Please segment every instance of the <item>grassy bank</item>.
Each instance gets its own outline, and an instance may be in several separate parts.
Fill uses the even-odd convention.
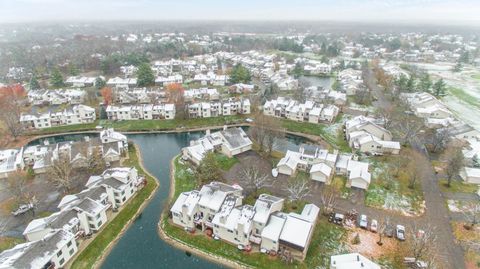
[[[285,119],[281,119],[282,127],[289,131],[294,132],[308,134],[312,135],[319,136],[333,147],[343,152],[347,152],[351,151],[346,140],[344,140],[341,132],[337,130],[333,136],[327,129],[330,125],[322,124],[318,124],[306,122],[298,122],[290,120]]]
[[[469,94],[462,89],[453,87],[450,87],[448,90],[450,94],[454,96],[460,100],[461,101],[471,106],[473,106],[477,108],[480,108],[480,103],[478,102],[478,98],[475,97]]]
[[[478,185],[474,184],[469,184],[462,182],[464,181],[456,180],[452,180],[449,188],[447,179],[442,179],[438,181],[439,186],[442,192],[464,193],[476,193],[478,190]]]
[[[210,126],[221,126],[227,124],[232,124],[243,123],[245,118],[243,115],[236,115],[234,116],[229,116],[206,118],[187,119],[183,120],[178,119],[170,120],[135,120],[119,121],[97,120],[94,123],[86,124],[59,126],[33,131],[30,134],[40,135],[45,134],[82,131],[95,130],[95,127],[99,125],[105,127],[112,127],[119,131],[162,131],[179,129],[184,128],[198,128]]]
[[[26,241],[22,238],[6,237],[0,237],[0,252],[4,251],[4,250],[12,248],[16,245],[21,244],[19,243],[23,243]]]
[[[215,240],[200,233],[192,234],[186,232],[181,228],[174,225],[170,222],[167,214],[161,219],[162,228],[167,235],[201,251],[234,261],[255,268],[305,268],[328,267],[330,256],[338,253],[344,250],[342,241],[346,233],[345,229],[327,222],[325,218],[321,217],[315,228],[307,255],[307,258],[302,262],[296,261],[292,264],[288,264],[282,261],[278,258],[259,253],[248,253],[240,251],[234,246],[222,241]],[[188,165],[182,164],[179,157],[174,160],[175,172],[175,181],[174,200],[181,192],[191,190],[195,187],[195,182],[192,175],[189,171]],[[290,208],[296,208],[303,207],[304,202],[303,204],[295,207],[286,204],[286,212]]]
[[[134,145],[130,145],[129,150],[129,154],[130,158],[124,164],[124,166],[133,166],[137,168],[140,174],[144,174],[148,184],[136,194],[121,210],[112,221],[108,223],[88,246],[80,253],[72,264],[71,268],[75,269],[88,268],[92,268],[94,264],[110,243],[117,238],[122,229],[135,215],[142,204],[150,195],[158,184],[155,179],[147,175],[140,165],[139,156],[137,156]]]

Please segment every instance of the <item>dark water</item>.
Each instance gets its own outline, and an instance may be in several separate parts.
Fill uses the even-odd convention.
[[[187,256],[185,252],[172,247],[159,238],[157,231],[157,225],[161,212],[166,204],[170,186],[169,172],[171,159],[180,153],[181,149],[189,144],[190,140],[197,139],[203,136],[205,132],[194,132],[192,133],[168,134],[137,134],[128,136],[140,149],[144,162],[144,167],[159,180],[160,186],[153,198],[142,213],[141,217],[134,222],[120,239],[103,264],[102,268],[122,269],[165,268],[174,268],[178,269],[189,268],[224,268],[217,264],[209,262],[194,255]],[[300,137],[287,135],[285,139],[277,140],[275,147],[279,151],[296,150],[305,140]],[[71,140],[77,141],[86,136],[94,137],[98,134],[77,134],[73,135],[62,135],[39,139],[31,142],[30,145],[36,145],[47,140],[51,143],[56,143]]]

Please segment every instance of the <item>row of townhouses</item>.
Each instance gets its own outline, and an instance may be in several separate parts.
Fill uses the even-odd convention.
[[[121,88],[113,88],[113,103],[118,104],[152,104],[158,102],[162,102],[166,101],[166,95],[164,91],[159,91],[158,89],[144,88],[133,88],[129,89]]]
[[[208,85],[219,86],[224,86],[228,83],[229,77],[230,76],[224,75],[218,75],[213,72],[208,72],[205,74],[201,73],[194,76],[193,81],[199,83],[204,86]]]
[[[340,175],[348,177],[346,187],[353,187],[363,189],[367,189],[371,181],[371,175],[369,171],[369,164],[366,162],[357,161],[354,155],[344,153],[340,154],[337,152],[329,153],[329,151],[312,146],[302,145],[298,151],[294,151],[288,150],[286,154],[278,163],[276,168],[279,174],[290,176],[294,175],[299,171],[303,171],[309,173],[311,180],[324,183],[329,185],[334,175]]]
[[[86,92],[84,90],[76,89],[62,89],[60,90],[32,90],[28,91],[27,97],[30,104],[35,105],[53,105],[72,104],[70,105],[80,104],[83,102],[86,96]]]
[[[34,113],[22,113],[19,120],[27,129],[40,129],[52,127],[56,126],[69,125],[80,124],[93,123],[96,119],[96,113],[94,108],[84,105],[78,104],[80,105],[74,105],[59,111],[38,112]]]
[[[106,78],[99,76],[101,77],[96,77],[76,76],[70,76],[65,80],[65,84],[74,87],[89,87],[96,86],[97,80],[97,79],[101,79],[103,82],[105,79]]]
[[[460,177],[467,183],[480,184],[480,162],[479,158],[480,154],[480,132],[471,126],[456,118],[452,112],[439,100],[429,93],[420,92],[418,93],[406,93],[401,95],[402,100],[406,102],[417,116],[425,119],[425,125],[429,128],[437,129],[436,132],[446,132],[451,138],[462,142],[463,146],[462,152],[465,160],[465,166],[460,173]]]
[[[399,141],[392,141],[392,135],[390,131],[381,126],[381,122],[372,118],[361,115],[345,121],[345,136],[351,148],[360,152],[374,155],[393,154],[399,154],[401,147]]]
[[[258,246],[262,252],[272,255],[284,255],[301,260],[305,258],[316,223],[319,212],[319,208],[313,204],[306,204],[301,214],[282,212],[284,199],[266,194],[260,194],[254,206],[248,205],[243,205],[242,189],[238,186],[232,186],[219,182],[212,182],[199,189],[181,193],[170,210],[173,223],[189,231],[193,232],[198,229],[203,231],[210,230],[214,239],[221,240],[234,245],[241,249],[251,250],[253,246]]]
[[[211,100],[211,101],[215,100],[219,100],[220,96],[220,95],[217,89],[213,88],[199,88],[197,89],[189,89],[184,91],[184,98],[186,102],[191,102],[198,99]]]
[[[86,137],[81,141],[74,142],[70,141],[53,144],[49,144],[47,139],[44,144],[27,146],[17,149],[8,149],[0,151],[0,178],[5,178],[19,170],[23,170],[27,167],[32,167],[35,174],[45,173],[51,167],[54,162],[60,158],[68,158],[74,168],[87,167],[89,158],[94,154],[100,154],[104,161],[108,163],[119,161],[122,156],[128,151],[128,144],[126,136],[111,129],[107,129],[100,132],[99,137]]]
[[[47,217],[32,220],[25,229],[23,234],[27,242],[17,245],[13,248],[0,253],[0,268],[20,269],[27,268],[35,269],[54,268],[63,268],[68,262],[77,253],[85,235],[90,235],[102,229],[108,221],[107,210],[118,210],[131,198],[144,183],[144,178],[140,176],[135,168],[121,167],[108,169],[100,175],[91,176],[86,184],[86,188],[80,193],[64,196],[58,206],[59,211]]]
[[[208,129],[205,136],[197,140],[191,141],[189,146],[182,149],[182,159],[190,161],[196,165],[200,164],[205,155],[210,152],[220,152],[229,157],[232,157],[246,151],[251,150],[253,143],[243,129],[239,127],[235,128],[223,128],[225,130],[211,133]]]
[[[201,102],[189,104],[188,103],[187,108],[188,118],[204,118],[222,116],[226,116],[237,115],[241,114],[246,115],[251,113],[251,105],[249,99],[235,99],[231,98],[223,101],[213,102]]]
[[[291,99],[283,97],[278,97],[277,99],[268,101],[263,105],[263,112],[265,115],[288,119],[294,121],[315,123],[326,122],[333,122],[336,118],[340,110],[337,106],[330,104],[321,104],[311,101],[307,101],[303,104]]]
[[[107,116],[109,120],[159,120],[161,119],[170,120],[175,118],[175,104],[140,104],[138,105],[111,105],[107,106],[106,111]]]
[[[342,91],[348,96],[350,96],[354,95],[359,91],[366,90],[362,77],[362,71],[349,68],[339,72],[337,76],[337,80],[339,80],[341,87]]]

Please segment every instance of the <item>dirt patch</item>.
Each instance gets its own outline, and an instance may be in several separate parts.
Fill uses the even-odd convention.
[[[357,252],[365,256],[370,257],[374,259],[378,259],[382,257],[389,256],[393,253],[397,252],[398,248],[398,241],[393,238],[389,238],[384,236],[382,239],[383,245],[381,246],[377,244],[379,237],[378,233],[374,233],[363,229],[358,228],[354,228],[349,231],[347,242],[351,252]],[[353,244],[355,236],[358,234],[360,238],[360,244]]]

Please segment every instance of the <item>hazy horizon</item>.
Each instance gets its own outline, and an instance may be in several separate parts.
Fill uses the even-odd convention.
[[[386,23],[476,25],[480,25],[480,2],[473,0],[367,0],[360,1],[350,0],[298,0],[294,2],[285,0],[265,0],[260,2],[252,0],[236,1],[237,2],[214,0],[197,1],[193,0],[176,1],[168,0],[157,1],[151,0],[85,0],[81,1],[67,0],[16,0],[10,1],[0,0],[0,23],[83,21],[185,21],[312,21]]]

